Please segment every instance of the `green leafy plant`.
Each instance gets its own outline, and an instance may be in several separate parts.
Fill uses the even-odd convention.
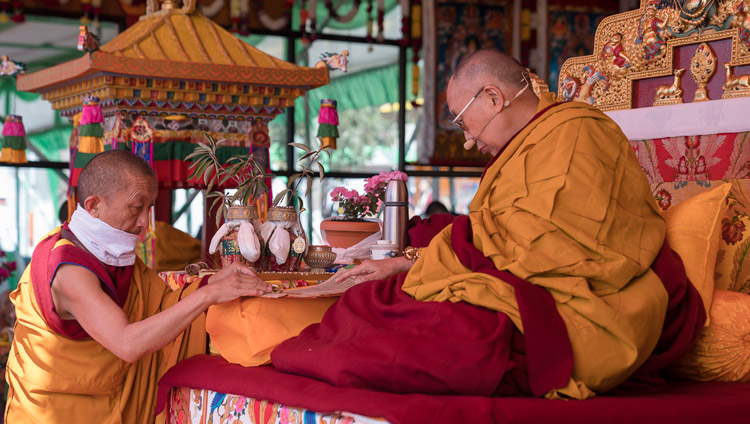
[[[297,194],[299,186],[302,181],[306,181],[306,187],[305,196],[308,196],[312,188],[313,177],[315,172],[311,169],[315,164],[319,174],[319,181],[323,179],[325,175],[325,171],[324,167],[319,161],[321,153],[325,153],[330,157],[330,146],[323,143],[320,137],[317,138],[320,146],[316,151],[308,146],[300,143],[290,143],[288,144],[304,152],[298,161],[302,166],[302,171],[294,174],[287,180],[287,188],[279,192],[275,197],[273,203],[277,207],[283,198],[288,197],[287,205],[290,206],[295,198],[299,203],[299,210],[302,211],[304,203],[302,198]]]
[[[257,159],[253,154],[244,154],[232,156],[222,163],[217,156],[217,151],[226,145],[227,139],[217,140],[209,134],[204,132],[205,143],[199,142],[195,150],[185,158],[194,162],[188,167],[191,171],[190,178],[202,182],[206,187],[206,198],[215,198],[211,206],[212,210],[218,206],[216,222],[218,227],[230,206],[248,206],[251,200],[259,196],[268,190],[265,180],[266,176],[262,161]],[[215,187],[224,185],[233,181],[237,187],[236,192],[229,194],[216,190],[212,191]]]

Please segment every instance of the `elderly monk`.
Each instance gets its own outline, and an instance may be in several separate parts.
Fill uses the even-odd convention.
[[[462,59],[448,85],[447,103],[454,118],[451,122],[465,133],[467,150],[474,147],[494,156],[484,174],[465,221],[469,244],[462,247],[456,233],[459,219],[436,235],[414,263],[402,257],[383,261],[367,261],[347,273],[362,281],[386,278],[396,272],[409,271],[401,289],[419,301],[463,301],[506,314],[525,336],[527,356],[553,340],[531,340],[531,317],[543,311],[543,304],[528,306],[550,294],[553,314],[544,319],[551,326],[558,319],[572,351],[572,371],[546,395],[587,398],[620,385],[645,363],[660,342],[664,351],[672,341],[660,341],[668,309],[672,304],[672,292],[651,267],[664,248],[664,256],[673,255],[665,244],[665,224],[658,211],[646,179],[623,132],[603,112],[583,103],[557,103],[550,92],[536,97],[524,68],[510,57],[496,50],[480,50]],[[682,272],[684,297],[673,302],[686,302],[694,313],[684,323],[683,345],[669,354],[671,360],[688,348],[705,318],[696,290],[688,284],[677,256],[674,276]],[[480,251],[480,259],[492,261],[488,268],[467,256],[466,249]],[[544,296],[529,290],[522,280],[544,291]],[[555,358],[540,359],[543,368],[556,368],[543,364]],[[526,313],[521,307],[521,295],[525,296]]]
[[[148,226],[148,212],[158,195],[155,173],[144,160],[124,150],[113,150],[96,155],[81,172],[78,182],[80,202],[69,223],[49,233],[37,246],[16,290],[11,295],[18,317],[7,370],[9,388],[5,422],[22,423],[146,423],[154,421],[154,406],[157,380],[168,368],[184,358],[205,352],[206,343],[204,311],[211,305],[232,300],[242,296],[257,296],[271,289],[248,269],[235,263],[201,282],[174,292],[133,253],[140,235]]]

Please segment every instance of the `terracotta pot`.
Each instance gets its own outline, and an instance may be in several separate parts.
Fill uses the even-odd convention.
[[[333,247],[342,248],[347,248],[356,244],[380,230],[380,226],[377,222],[359,221],[331,220],[325,220],[321,222],[321,231],[325,231],[328,244]]]

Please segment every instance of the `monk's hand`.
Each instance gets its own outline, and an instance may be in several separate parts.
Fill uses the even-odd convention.
[[[395,274],[408,271],[413,262],[402,257],[397,257],[381,260],[365,260],[360,264],[344,272],[337,278],[341,280],[352,277],[357,284],[368,281],[386,279]]]
[[[234,263],[228,267],[222,269],[209,278],[206,289],[210,290],[214,304],[230,301],[243,296],[258,296],[272,291],[272,287],[268,284],[260,279],[251,269],[244,265],[239,263]]]

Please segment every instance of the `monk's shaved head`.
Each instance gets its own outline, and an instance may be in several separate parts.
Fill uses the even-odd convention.
[[[111,195],[125,189],[131,177],[144,177],[152,180],[156,187],[156,176],[154,171],[145,160],[126,150],[114,149],[97,154],[84,168],[79,175],[78,184],[79,204],[83,205],[84,201],[90,196],[94,195],[104,198],[111,198]]]
[[[522,89],[526,84],[526,69],[512,57],[496,49],[491,49],[487,48],[478,50],[464,57],[455,68],[452,78],[456,83],[472,82],[478,85],[485,85],[492,84],[497,85],[501,84],[513,89]]]

